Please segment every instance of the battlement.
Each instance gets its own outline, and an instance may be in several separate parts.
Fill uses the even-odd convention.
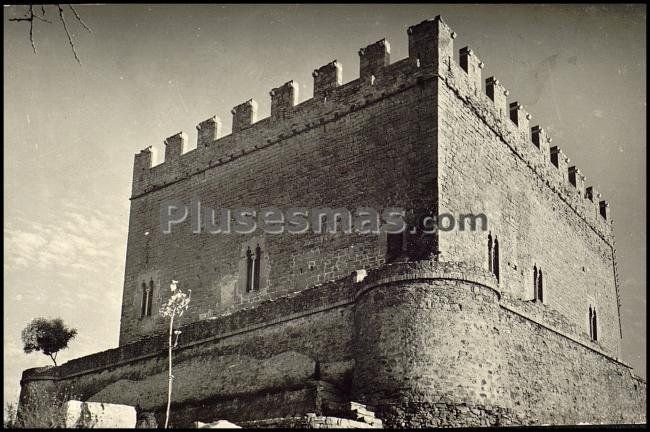
[[[475,90],[477,91],[481,90],[482,85],[481,80],[481,71],[484,67],[484,63],[480,61],[476,55],[469,47],[465,47],[460,50],[459,55],[459,60],[461,68],[467,72],[468,76],[475,86]]]
[[[216,115],[206,120],[205,120],[197,125],[196,128],[198,132],[197,137],[197,148],[207,147],[211,145],[214,141],[220,138],[221,134],[222,124],[220,119]]]
[[[464,47],[459,50],[459,64],[455,63],[451,54],[439,66],[438,75],[451,89],[460,98],[490,127],[513,152],[526,163],[538,178],[555,192],[588,224],[604,239],[611,245],[613,241],[612,236],[611,217],[608,211],[602,210],[587,195],[585,184],[585,177],[577,167],[569,167],[570,160],[558,146],[551,147],[552,139],[541,125],[530,126],[531,115],[519,101],[508,102],[509,91],[493,75],[485,80],[485,92],[480,91],[481,74],[484,64],[470,47]],[[449,52],[449,45],[446,41],[438,50]]]
[[[569,167],[569,159],[558,146],[550,146],[551,139],[540,125],[530,127],[531,116],[518,101],[508,102],[509,91],[494,77],[486,78],[484,87],[481,75],[484,64],[469,46],[459,50],[459,65],[454,62],[453,41],[456,35],[439,16],[408,28],[408,58],[390,63],[390,44],[385,38],[358,50],[360,77],[344,84],[342,80],[342,65],[336,59],[313,71],[313,98],[300,102],[297,82],[290,81],[270,91],[271,106],[270,117],[260,120],[256,119],[258,103],[251,99],[232,108],[232,134],[221,136],[221,121],[215,116],[198,124],[197,151],[186,153],[187,136],[182,132],[165,139],[164,163],[152,167],[151,147],[136,155],[134,166],[133,198],[259,150],[319,126],[329,123],[414,86],[440,79],[454,90],[502,139],[513,151],[529,165],[533,174],[557,193],[602,237],[611,243],[611,220],[608,208],[595,203],[592,186],[585,188],[585,178],[576,167]]]
[[[359,50],[360,64],[360,78],[363,78],[376,75],[381,74],[385,67],[390,64],[390,44],[384,38]]]
[[[292,80],[286,83],[281,87],[273,89],[269,93],[271,97],[271,117],[282,119],[286,118],[288,114],[298,102],[299,96],[299,85]]]

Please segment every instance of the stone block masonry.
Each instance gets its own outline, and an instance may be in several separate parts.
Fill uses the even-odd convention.
[[[223,418],[249,425],[348,425],[374,418],[389,427],[518,425],[645,422],[646,386],[620,358],[620,299],[610,207],[542,128],[493,76],[483,81],[481,56],[469,47],[460,48],[458,64],[454,60],[454,33],[439,16],[408,28],[409,56],[391,64],[389,42],[382,39],[359,50],[360,78],[343,84],[340,62],[334,60],[314,70],[314,98],[301,102],[294,80],[270,90],[271,116],[257,120],[257,103],[250,99],[232,109],[233,133],[221,137],[221,122],[216,115],[198,124],[198,148],[186,153],[187,137],[182,131],[166,139],[164,163],[153,167],[151,147],[135,155],[119,347],[44,370],[24,371],[21,398],[25,404],[38,389],[49,391],[74,387],[83,400],[132,405],[162,421],[166,395],[166,343],[164,322],[155,314],[142,314],[142,303],[152,295],[153,312],[167,299],[172,278],[193,295],[189,311],[183,316],[181,344],[176,356],[173,410],[176,427]],[[167,236],[159,228],[160,204],[175,199],[189,204],[193,198],[210,208],[372,207],[379,211],[388,207],[405,208],[410,226],[423,214],[486,214],[488,231],[409,232],[401,240],[401,254],[388,254],[388,236],[348,234],[224,235],[192,234],[190,223],[175,226]],[[255,290],[246,282],[249,256],[257,265]],[[364,405],[346,418],[338,407]]]
[[[224,418],[239,424],[263,425],[265,420],[307,415],[342,417],[340,406],[351,400],[364,405],[361,418],[375,417],[389,427],[569,424],[582,423],[645,423],[646,383],[632,375],[630,367],[573,339],[503,302],[495,277],[485,270],[456,263],[418,261],[391,264],[369,271],[365,280],[355,283],[352,276],[261,303],[255,307],[182,327],[183,340],[176,354],[174,397],[172,407],[174,426],[191,426],[195,421],[210,422]],[[56,368],[26,370],[23,375],[21,403],[28,403],[29,395],[45,386],[54,391],[73,388],[82,400],[138,406],[138,414],[153,413],[161,425],[166,407],[166,360],[165,339],[162,335],[68,362]],[[347,418],[359,419],[358,409]]]
[[[620,327],[611,221],[600,214],[592,199],[585,195],[584,178],[576,168],[554,163],[545,150],[548,139],[539,126],[529,128],[530,116],[518,102],[511,103],[509,115],[503,112],[503,103],[494,99],[495,78],[487,78],[486,85],[493,88],[485,94],[475,84],[482,80],[479,67],[466,71],[462,60],[470,50],[464,47],[461,51],[461,67],[448,58],[449,64],[440,70],[438,97],[438,151],[439,211],[453,214],[474,212],[488,215],[491,235],[499,240],[501,258],[500,284],[503,295],[524,303],[534,300],[534,268],[544,270],[544,301],[537,305],[541,316],[559,312],[573,332],[585,342],[594,343],[614,356],[620,356]],[[488,233],[463,232],[441,232],[439,239],[442,260],[460,260],[477,265],[488,265]],[[588,325],[589,306],[598,310],[599,338],[595,341],[590,340]]]
[[[142,291],[154,282],[154,312],[169,293],[167,287],[171,279],[180,280],[182,288],[192,290],[193,306],[183,320],[194,321],[204,314],[235,310],[256,301],[346,276],[355,269],[380,266],[385,260],[385,238],[365,235],[251,235],[192,235],[189,224],[175,226],[171,235],[163,235],[159,228],[160,205],[167,200],[174,199],[186,202],[198,197],[203,206],[212,208],[317,207],[347,208],[370,207],[377,209],[400,206],[410,209],[432,209],[435,201],[435,114],[433,78],[407,59],[384,68],[374,83],[355,81],[341,86],[338,77],[341,64],[333,62],[315,71],[316,97],[295,106],[296,84],[288,83],[272,91],[272,116],[250,125],[252,101],[233,108],[233,123],[238,125],[233,133],[208,144],[205,140],[193,151],[180,155],[177,150],[184,147],[182,133],[167,139],[167,150],[173,153],[163,164],[150,168],[151,154],[146,150],[136,156],[127,248],[126,271],[121,320],[120,345],[165,329],[158,316],[141,317]],[[246,247],[261,245],[264,258],[260,291],[246,292],[242,268]],[[413,75],[419,75],[422,81],[414,82]],[[419,242],[416,237],[413,242],[417,250]]]

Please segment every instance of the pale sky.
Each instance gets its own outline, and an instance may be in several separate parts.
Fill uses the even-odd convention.
[[[136,5],[76,6],[92,34],[68,18],[82,65],[76,64],[61,25],[36,22],[34,33],[37,55],[31,51],[27,24],[7,21],[23,13],[24,7],[4,7],[4,241],[4,399],[17,399],[21,370],[48,364],[49,358],[39,353],[23,354],[19,331],[35,316],[59,316],[80,332],[68,350],[59,353],[60,362],[117,346],[133,158],[134,153],[152,144],[162,157],[163,139],[183,129],[195,147],[195,125],[217,113],[229,134],[232,107],[252,97],[259,103],[259,118],[267,117],[270,107],[269,90],[294,78],[300,85],[300,101],[312,96],[312,70],[337,58],[343,65],[344,83],[358,77],[358,49],[385,37],[390,41],[392,62],[407,57],[407,27],[439,13],[457,34],[456,50],[468,44],[486,64],[483,77],[494,75],[510,90],[510,101],[519,100],[550,135],[610,203],[615,225],[622,293],[623,360],[633,365],[637,374],[645,377],[646,232],[645,221],[646,189],[646,10],[644,5],[551,6],[509,5],[361,5],[284,6]],[[56,18],[54,9],[48,10],[49,18]]]

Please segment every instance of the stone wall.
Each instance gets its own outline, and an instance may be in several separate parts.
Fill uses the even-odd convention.
[[[287,417],[246,422],[241,423],[242,426],[248,428],[300,428],[304,429],[319,428],[361,428],[365,429],[376,428],[366,423],[350,419],[327,416],[306,415],[306,416]]]
[[[593,424],[646,423],[646,382],[633,374],[629,366],[596,352],[588,345],[574,341],[561,332],[529,319],[526,315],[510,307],[501,307],[499,333],[507,364],[506,373],[503,378],[508,390],[508,396],[523,424],[569,424],[588,423]]]
[[[456,63],[453,32],[439,17],[408,28],[409,57],[390,65],[388,42],[381,40],[360,51],[361,77],[342,85],[341,66],[336,60],[314,71],[314,98],[298,103],[297,84],[292,81],[271,91],[271,117],[256,121],[256,103],[248,101],[233,108],[233,134],[220,137],[220,121],[215,118],[200,122],[197,149],[188,152],[184,133],[166,139],[165,162],[153,168],[150,149],[136,154],[121,322],[120,345],[165,330],[156,312],[168,296],[167,285],[174,278],[193,293],[192,307],[183,318],[184,322],[198,321],[345,276],[355,269],[380,267],[386,260],[386,235],[311,235],[226,235],[192,234],[189,221],[173,228],[170,236],[159,233],[159,205],[170,198],[187,203],[198,198],[204,207],[343,207],[351,210],[366,206],[375,208],[400,207],[411,211],[409,223],[422,213],[450,213],[458,219],[462,214],[487,214],[490,234],[500,242],[500,292],[548,323],[559,326],[589,344],[588,307],[597,309],[599,339],[592,345],[615,356],[620,356],[619,297],[615,267],[611,216],[594,188],[587,188],[583,176],[570,167],[562,154],[550,149],[550,139],[542,127],[531,127],[530,117],[517,102],[508,103],[505,88],[494,78],[483,82],[480,60],[472,50],[463,48]],[[441,261],[459,261],[487,269],[487,233],[453,230],[424,239],[417,233],[406,242],[417,260],[437,252]],[[262,248],[261,290],[245,292],[245,248]],[[144,283],[154,285],[153,316],[140,317]],[[544,302],[533,304],[533,267],[543,270]]]
[[[488,425],[596,422],[645,422],[645,382],[633,377],[629,367],[513,309],[500,298],[494,277],[484,270],[460,264],[420,261],[391,264],[369,272],[363,281],[354,283],[351,277],[306,290],[221,317],[184,326],[179,348],[174,353],[173,425],[180,426],[226,418],[234,423],[306,415],[342,417],[336,407],[352,401],[367,405],[386,426]],[[163,339],[152,338],[72,361],[55,368],[26,370],[22,382],[23,401],[39,386],[73,390],[78,399],[137,406],[139,412],[154,412],[160,425],[166,404],[167,360]]]
[[[380,212],[385,208],[430,209],[435,197],[435,148],[433,140],[435,123],[434,82],[407,59],[386,67],[372,79],[359,79],[341,86],[334,86],[326,93],[287,109],[282,117],[272,116],[184,154],[171,148],[182,147],[183,136],[168,137],[166,162],[150,169],[151,154],[147,151],[136,156],[130,216],[120,336],[120,345],[165,329],[156,312],[167,297],[169,281],[176,279],[185,291],[192,289],[192,305],[182,320],[190,322],[348,275],[354,269],[379,267],[385,261],[385,235],[304,234],[262,235],[260,230],[250,235],[230,235],[192,234],[189,220],[173,227],[170,235],[162,235],[160,228],[160,205],[167,200],[179,200],[188,205],[195,198],[208,208],[244,208],[342,207],[354,211],[360,207],[371,207]],[[262,247],[262,270],[260,291],[247,293],[244,286],[246,246]],[[141,318],[142,284],[154,283],[153,315]]]
[[[180,348],[174,351],[174,425],[188,425],[195,421],[213,421],[216,415],[233,420],[246,420],[287,416],[295,413],[314,412],[316,399],[314,383],[316,378],[325,379],[334,386],[345,389],[349,384],[351,369],[349,328],[351,320],[347,297],[348,284],[343,280],[337,287],[315,288],[296,295],[263,304],[254,310],[243,310],[230,315],[181,327]],[[137,406],[140,411],[156,413],[160,424],[167,398],[167,354],[163,337],[144,340],[91,356],[74,360],[45,372],[30,370],[23,377],[23,393],[27,394],[34,385],[42,386],[41,377],[55,382],[61,387],[72,388],[79,399]]]
[[[354,372],[354,398],[375,407],[377,414],[385,423],[400,426],[479,426],[511,423],[506,416],[509,401],[502,378],[506,369],[505,353],[499,349],[498,316],[498,294],[494,289],[494,281],[489,281],[487,286],[466,281],[465,270],[457,280],[438,279],[423,281],[402,281],[381,286],[360,296],[355,309],[355,332],[354,347],[357,361]],[[479,413],[459,410],[462,406],[471,407]]]
[[[530,120],[521,108],[508,111],[503,86],[492,84],[493,92],[501,92],[502,99],[492,100],[483,89],[480,68],[466,71],[451,58],[441,67],[438,94],[439,113],[438,148],[439,212],[455,215],[484,213],[488,221],[488,231],[452,231],[439,233],[440,260],[459,261],[488,269],[488,233],[499,242],[500,268],[500,291],[512,301],[530,303],[521,307],[537,309],[534,314],[540,318],[560,325],[583,341],[616,357],[620,356],[620,325],[610,221],[600,216],[598,203],[586,197],[584,185],[571,185],[566,166],[557,168],[552,164],[546,137],[537,132],[538,146],[533,143]],[[534,303],[534,267],[543,271],[543,303]],[[598,341],[590,341],[588,322],[590,305],[598,311]],[[470,57],[479,62],[474,52]],[[466,49],[460,55],[467,58]]]

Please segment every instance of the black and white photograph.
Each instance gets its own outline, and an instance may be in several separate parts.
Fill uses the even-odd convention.
[[[646,309],[647,102],[646,3],[613,4],[353,4],[173,4],[4,4],[3,289],[3,424],[5,428],[356,428],[383,429],[545,426],[646,428],[647,424]]]

